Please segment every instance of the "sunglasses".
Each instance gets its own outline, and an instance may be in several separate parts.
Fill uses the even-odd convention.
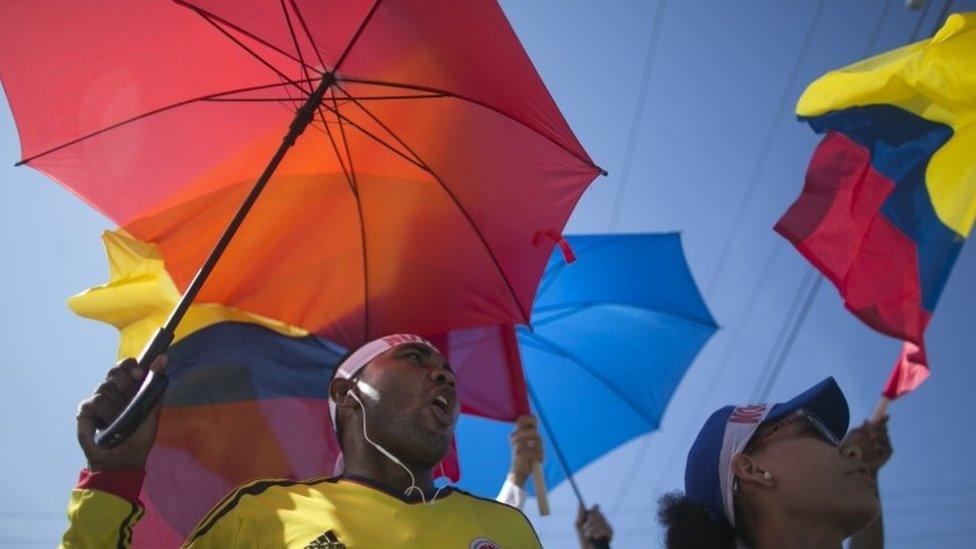
[[[766,445],[771,441],[781,437],[777,437],[777,433],[782,432],[783,428],[798,422],[803,422],[804,426],[808,431],[794,436],[801,436],[805,434],[811,434],[834,446],[839,446],[840,440],[833,433],[820,419],[801,408],[795,411],[786,417],[768,426],[750,441],[742,453],[749,455]],[[734,478],[733,483],[733,492],[737,493],[739,489],[739,478]]]
[[[799,422],[803,422],[807,432],[803,434],[810,433],[836,447],[840,441],[833,433],[820,419],[801,408],[795,411],[786,417],[767,427],[750,441],[743,453],[749,455],[766,445],[771,441],[781,437],[776,436],[787,426]]]

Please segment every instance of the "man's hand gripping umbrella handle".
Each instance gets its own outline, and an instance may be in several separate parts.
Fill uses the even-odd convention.
[[[142,384],[138,391],[119,416],[108,426],[95,432],[94,441],[97,446],[104,449],[116,447],[126,440],[136,430],[155,407],[164,393],[168,383],[168,378],[164,373],[151,370],[150,365],[162,354],[166,351],[173,339],[173,332],[162,326],[153,336],[138,358],[138,366],[146,373]]]
[[[149,366],[159,355],[163,354],[173,341],[175,329],[193,301],[239,227],[289,149],[310,123],[327,90],[335,81],[334,73],[325,73],[319,83],[296,114],[278,149],[215,245],[210,254],[188,287],[164,326],[157,331],[138,359],[138,364],[147,373],[139,390],[120,415],[107,428],[95,432],[94,441],[99,448],[112,448],[124,442],[149,415],[159,401],[168,383],[168,379],[164,373],[150,371]]]

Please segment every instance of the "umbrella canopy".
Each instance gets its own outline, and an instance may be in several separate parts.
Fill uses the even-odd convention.
[[[0,4],[0,75],[15,117],[25,162],[61,183],[140,240],[157,244],[176,286],[184,290],[282,138],[299,105],[324,78],[336,77],[308,130],[286,157],[196,300],[225,304],[298,326],[347,346],[393,332],[437,333],[465,326],[526,322],[540,273],[580,194],[600,170],[590,160],[559,111],[494,0],[463,2],[421,0],[333,1],[292,0],[196,1],[117,0],[93,4],[51,0]]]
[[[526,377],[573,473],[624,442],[656,429],[673,394],[692,361],[717,328],[697,288],[684,257],[679,233],[661,234],[567,236],[579,260],[567,265],[558,253],[551,258],[534,303],[532,327],[517,327],[519,346]],[[466,488],[488,494],[496,490],[508,467],[507,438],[510,424],[463,416],[456,433]],[[545,465],[547,485],[554,486],[566,477],[551,451]]]

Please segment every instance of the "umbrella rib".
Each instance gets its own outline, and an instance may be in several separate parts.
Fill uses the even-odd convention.
[[[429,173],[430,169],[425,165],[417,160],[410,157],[371,132],[330,107],[326,105],[322,105],[323,108],[340,118],[352,127],[358,130],[378,143],[412,164],[424,171]]]
[[[352,169],[351,156],[348,156],[349,164],[348,170],[326,120],[320,104],[316,109],[317,114],[321,118],[325,132],[328,137],[346,180],[349,189],[356,203],[361,236],[363,263],[363,276],[364,296],[368,300],[368,280],[366,276],[366,258],[365,235],[364,224],[358,189]],[[368,336],[368,309],[367,305],[368,301],[364,301],[364,324],[365,330],[363,335],[364,339]],[[343,132],[344,146],[348,152],[348,147],[345,141],[345,136]]]
[[[562,271],[568,264],[565,262],[560,262],[552,268],[546,270],[543,274],[536,296],[536,300],[539,300],[548,290],[558,278]],[[578,254],[581,250],[573,250]]]
[[[544,307],[533,307],[533,313],[534,319],[532,325],[533,329],[543,326],[557,320],[569,317],[584,311],[590,307],[591,303],[580,303],[576,305]],[[551,310],[559,310],[562,309],[559,313],[539,319],[539,313],[545,313]]]
[[[656,422],[660,423],[660,417],[653,417],[646,413],[641,406],[634,402],[631,398],[614,387],[606,378],[596,372],[586,364],[573,356],[570,352],[548,339],[528,330],[521,330],[520,335],[525,336],[527,344],[548,353],[570,361],[588,374],[629,407],[640,417],[645,420],[650,428],[654,427]]]
[[[263,65],[275,73],[281,78],[285,80],[292,80],[284,73],[267,60],[247,46],[220,25],[203,11],[196,11],[200,16],[212,26]],[[305,89],[300,86],[292,84],[303,93],[307,95],[311,93],[311,88]],[[304,63],[302,65],[304,69]]]
[[[235,89],[209,94],[180,101],[164,106],[118,122],[69,141],[56,146],[21,160],[14,165],[18,166],[25,164],[44,156],[101,134],[142,119],[183,106],[197,102],[207,101],[223,96],[284,86],[296,83],[290,80],[286,82],[261,85]]]
[[[320,104],[316,105],[316,112],[322,123],[326,134],[332,146],[333,151],[342,170],[348,186],[356,202],[362,246],[363,280],[364,294],[364,338],[368,337],[369,331],[368,284],[365,230],[362,208],[358,187],[352,165],[352,159],[344,129],[341,119],[339,119],[340,132],[343,140],[343,145],[349,165],[348,170],[333,136]],[[301,49],[284,0],[279,0],[290,35],[304,73],[308,79],[309,75]],[[324,68],[325,64],[312,38],[308,28],[294,0],[289,1],[298,18],[307,38]],[[333,104],[338,117],[338,109],[332,92]]]
[[[353,100],[353,102],[388,133],[413,156],[418,160],[423,167],[434,179],[455,205],[478,237],[483,247],[490,257],[498,273],[504,282],[522,317],[523,322],[529,323],[530,312],[522,303],[501,266],[495,253],[467,210],[460,202],[456,196],[445,183],[419,155],[376,116],[357,101]],[[352,97],[337,83],[333,85],[348,98]]]
[[[328,137],[341,168],[350,190],[355,196],[356,190],[354,182],[343,160],[335,140],[333,136],[320,106],[316,110],[323,124],[324,131]]]
[[[412,155],[418,165],[422,165],[424,170],[430,172],[431,170],[427,164],[398,136],[393,132],[391,128],[371,112],[359,103],[356,98],[336,82],[333,86],[340,91],[350,101],[358,107],[372,120],[378,125],[402,147]]]
[[[377,11],[382,0],[376,0],[370,10],[364,18],[357,30],[336,62],[333,72],[338,72],[341,66],[364,31],[369,22],[370,22]]]
[[[310,79],[309,71],[301,52],[301,48],[298,42],[297,36],[295,32],[284,0],[279,0],[287,27],[298,57],[300,66],[306,79]]]
[[[563,310],[562,312],[533,323],[533,327],[538,327],[547,323],[574,315],[590,308],[604,306],[612,306],[665,314],[676,319],[707,328],[719,329],[714,320],[708,321],[682,313],[661,308],[645,307],[622,302],[606,301],[588,301],[590,302],[567,303],[533,308],[533,313],[543,313],[554,311]]]
[[[295,0],[288,0],[295,13],[300,25],[303,29],[307,39],[315,54],[324,71],[326,65],[301,12]]]
[[[286,51],[278,47],[235,24],[211,12],[193,4],[185,0],[171,0],[176,4],[181,5],[197,13],[206,19],[209,18],[219,22],[224,25],[233,29],[270,49],[271,49],[297,62],[301,61]],[[310,69],[321,74],[321,71],[309,66]]]
[[[297,54],[302,71],[306,78],[311,78],[302,54],[300,46],[286,6],[284,0],[280,0],[280,3],[287,27]],[[352,183],[349,178],[349,174],[346,170],[333,139],[332,135],[328,128],[328,124],[322,111],[319,105],[316,105],[316,112],[322,121],[323,127],[332,143],[338,160],[351,187]],[[292,0],[292,5],[297,11],[297,7]],[[301,24],[305,25],[303,19]],[[315,54],[319,55],[317,49]]]
[[[364,298],[364,339],[370,338],[369,306],[368,252],[363,207],[350,149],[348,140],[345,131],[342,117],[337,117],[339,122],[339,129],[349,166],[350,173],[355,189],[354,195],[356,203],[360,229],[360,235],[362,247],[362,263]],[[336,101],[334,89],[330,89],[330,94],[335,112],[340,113]]]
[[[399,95],[377,96],[363,96],[346,99],[337,99],[339,103],[347,102],[351,99],[355,99],[361,101],[407,100],[414,99],[420,99],[441,98],[446,97],[442,94],[426,94],[424,95]],[[223,98],[209,99],[206,101],[219,102],[277,102],[294,101],[295,97],[289,97],[285,98]]]
[[[337,78],[337,82],[346,82],[389,87],[442,94],[447,97],[451,97],[474,104],[492,111],[522,126],[557,146],[578,160],[586,166],[597,171],[603,175],[607,175],[607,171],[586,158],[571,150],[560,142],[534,128],[518,118],[498,108],[476,99],[449,91],[433,87],[402,83],[398,83],[356,78]]]

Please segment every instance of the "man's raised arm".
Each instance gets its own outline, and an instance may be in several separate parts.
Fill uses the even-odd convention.
[[[68,507],[69,526],[62,538],[61,547],[129,547],[132,539],[132,529],[144,512],[138,498],[144,477],[146,461],[155,439],[159,415],[159,405],[127,440],[115,448],[105,449],[95,446],[93,439],[96,428],[109,425],[121,412],[136,393],[145,375],[135,360],[130,358],[122,361],[107,373],[105,381],[96,387],[93,393],[79,405],[77,416],[77,438],[87,460],[87,467],[81,471],[79,482],[71,494]],[[161,371],[165,365],[165,357],[160,356],[151,366],[152,371]]]

